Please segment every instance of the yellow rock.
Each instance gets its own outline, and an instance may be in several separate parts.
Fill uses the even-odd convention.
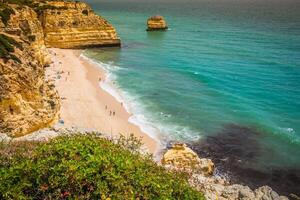
[[[10,37],[21,44],[22,48],[14,47],[14,52],[10,53],[15,59],[10,58],[0,57],[0,132],[7,134],[12,137],[16,137],[25,135],[34,131],[54,124],[59,118],[60,103],[58,94],[54,87],[45,78],[45,68],[50,62],[50,58],[46,47],[69,48],[81,48],[99,46],[120,46],[120,40],[114,28],[104,19],[96,15],[88,5],[84,3],[74,2],[52,1],[36,1],[42,6],[47,4],[53,7],[51,9],[41,10],[38,14],[32,9],[26,6],[21,6],[10,4],[9,6],[13,8],[15,14],[10,15],[10,19],[6,25],[0,19],[0,33]],[[16,60],[19,59],[21,63]]]
[[[150,17],[147,21],[147,31],[152,31],[163,30],[167,30],[168,28],[167,24],[163,17],[161,16],[152,16],[154,17]]]
[[[214,171],[214,163],[209,159],[204,159],[206,158],[200,159],[198,156],[195,152],[184,144],[178,143],[179,144],[174,144],[171,149],[170,149],[164,154],[162,159],[161,162],[163,165],[173,167],[180,170],[186,170],[190,171],[190,170],[194,171],[199,172],[205,175],[212,175]]]
[[[45,11],[41,14],[40,19],[42,23],[45,36],[45,43],[47,47],[66,48],[81,48],[101,46],[120,46],[120,40],[117,34],[115,29],[108,21],[97,15],[93,11],[87,4],[78,2],[57,2],[49,2],[50,5],[57,7],[57,9],[50,9]]]
[[[0,33],[12,38],[20,44],[23,48],[14,47],[13,55],[21,61],[21,64],[13,59],[8,59],[0,58],[0,132],[5,133],[12,137],[18,137],[55,123],[58,118],[60,107],[59,97],[56,91],[45,79],[45,72],[44,68],[49,64],[50,60],[44,41],[43,30],[35,12],[31,9],[25,6],[17,9],[12,5],[15,11],[15,15],[12,15],[8,24],[0,28]]]

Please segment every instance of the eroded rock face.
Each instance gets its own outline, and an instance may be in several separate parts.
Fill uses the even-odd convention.
[[[164,166],[175,167],[176,169],[183,170],[190,170],[198,172],[207,176],[213,174],[214,170],[214,166],[213,162],[209,159],[204,158],[200,159],[197,154],[184,144],[174,144],[171,149],[170,149],[164,154],[162,159],[161,162]]]
[[[147,31],[152,31],[167,30],[168,28],[167,24],[163,17],[161,16],[152,16],[154,17],[150,17],[147,21]]]
[[[97,16],[93,11],[87,4],[79,2],[48,2],[49,5],[57,7],[57,9],[52,9],[46,10],[41,14],[40,18],[44,30],[45,38],[45,43],[47,47],[64,48],[81,48],[103,46],[120,46],[120,40],[113,26],[107,21],[101,17]]]
[[[15,51],[10,54],[16,58],[8,58],[0,57],[0,132],[5,133],[12,137],[21,136],[52,124],[57,120],[60,107],[59,98],[57,93],[53,86],[49,82],[45,80],[44,68],[49,64],[50,60],[44,43],[42,26],[38,20],[35,12],[31,9],[27,7],[22,8],[15,6],[10,6],[15,9],[15,14],[11,16],[7,26],[0,22],[0,33],[12,39],[18,43],[12,45]]]

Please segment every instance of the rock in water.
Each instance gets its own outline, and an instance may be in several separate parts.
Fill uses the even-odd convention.
[[[213,174],[214,170],[214,163],[209,159],[203,158],[205,159],[200,159],[196,153],[184,144],[174,144],[171,149],[168,150],[163,156],[161,163],[167,167],[169,167],[181,170],[186,170],[191,171],[189,170],[203,174],[207,176]]]
[[[45,43],[47,47],[64,48],[84,48],[88,47],[109,46],[120,46],[120,40],[117,34],[115,29],[108,21],[101,17],[95,14],[91,8],[85,3],[79,2],[68,2],[50,1],[47,3],[57,9],[50,9],[46,10],[41,14],[40,18],[42,22],[45,36]]]
[[[168,28],[167,24],[166,23],[166,22],[162,16],[152,16],[154,17],[150,17],[147,21],[147,31],[152,31],[167,30]]]

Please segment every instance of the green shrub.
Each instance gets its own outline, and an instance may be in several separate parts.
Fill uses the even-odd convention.
[[[0,11],[0,15],[2,22],[6,25],[7,25],[9,20],[10,20],[10,16],[11,14],[15,14],[14,10],[13,9],[9,7],[6,7]]]
[[[9,58],[20,64],[23,62],[18,58],[18,57],[13,54],[11,54],[10,53]]]
[[[133,139],[127,140],[122,139],[116,144],[106,139],[102,139],[93,135],[85,136],[81,135],[57,138],[47,143],[22,142],[6,144],[0,144],[0,199],[108,199],[176,199],[204,199],[203,195],[192,188],[188,184],[186,175],[178,173],[166,171],[163,167],[158,166],[150,157],[140,155],[136,150],[140,143]]]
[[[11,54],[15,51],[14,47],[16,47],[22,50],[23,50],[23,48],[21,44],[16,41],[12,38],[3,34],[0,34],[0,58],[2,58],[6,60],[11,59],[13,59],[15,62],[22,63],[20,59],[18,58],[13,54]]]

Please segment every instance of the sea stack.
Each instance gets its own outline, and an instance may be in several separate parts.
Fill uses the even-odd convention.
[[[165,19],[161,16],[160,16],[156,15],[158,16],[153,16],[148,19],[147,22],[147,31],[164,31],[168,29],[167,23],[166,23]]]

